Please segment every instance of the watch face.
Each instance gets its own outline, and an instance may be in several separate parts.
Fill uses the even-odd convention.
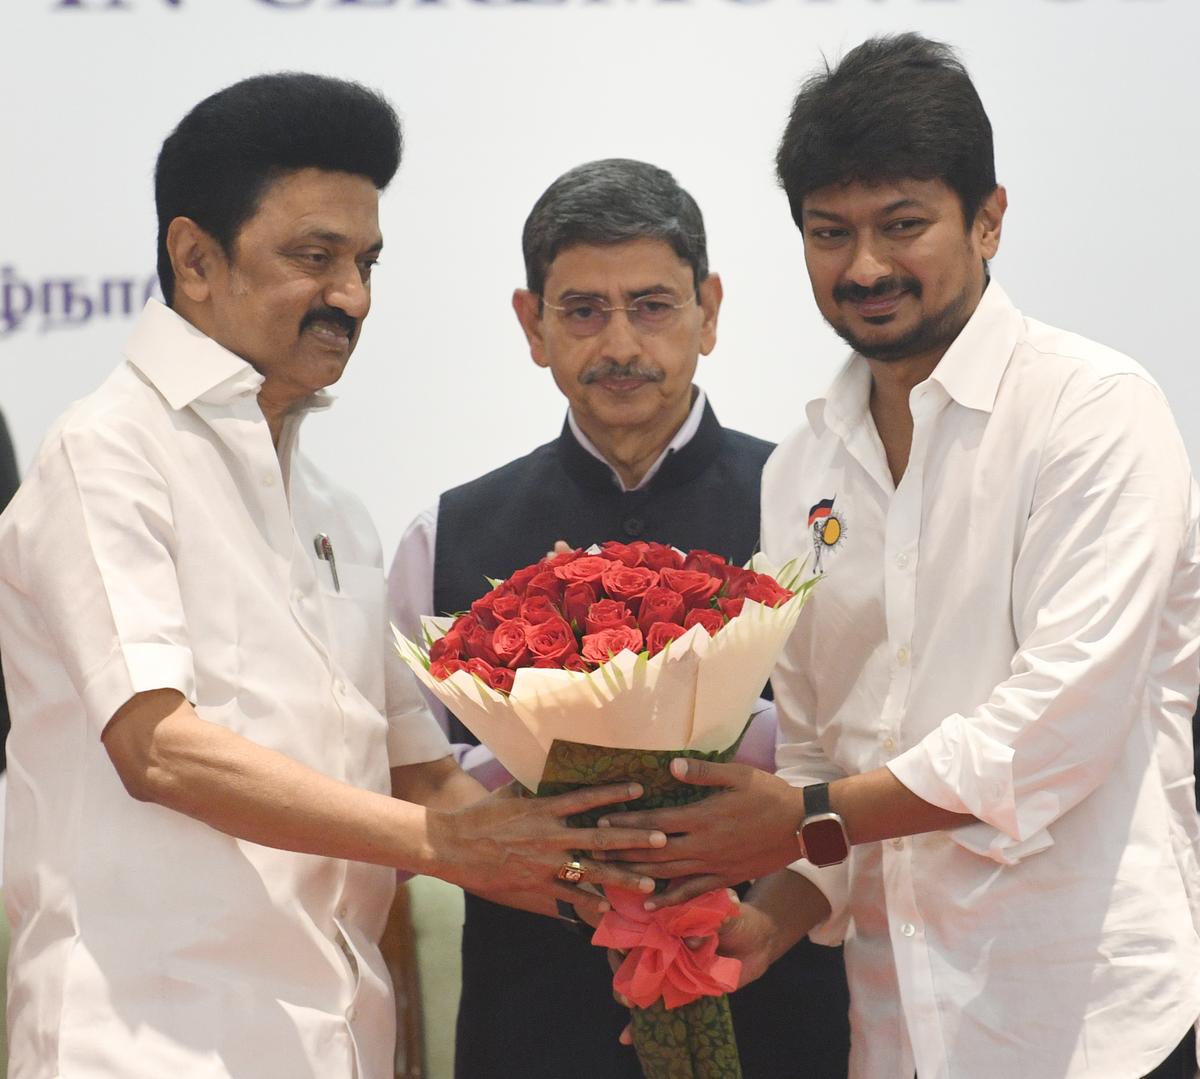
[[[819,867],[838,864],[846,859],[848,852],[848,845],[841,821],[836,815],[831,814],[808,819],[803,824],[802,835],[805,853],[808,861]]]

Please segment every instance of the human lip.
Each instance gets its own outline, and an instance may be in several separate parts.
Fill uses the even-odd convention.
[[[651,379],[635,376],[611,376],[596,380],[594,384],[600,386],[607,391],[616,394],[629,394],[650,383]]]
[[[318,320],[309,324],[305,329],[305,333],[310,335],[322,344],[332,348],[341,350],[346,348],[349,344],[351,333],[346,327],[328,321]]]
[[[862,318],[878,318],[894,314],[904,296],[908,295],[907,290],[902,289],[882,296],[872,296],[864,299],[847,301]]]

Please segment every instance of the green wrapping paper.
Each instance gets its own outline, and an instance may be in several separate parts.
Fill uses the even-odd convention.
[[[670,775],[669,764],[677,756],[725,763],[734,758],[741,740],[741,735],[734,744],[719,752],[623,750],[558,740],[553,741],[536,795],[546,796],[600,784],[634,781],[643,785],[644,797],[620,807],[606,807],[570,818],[570,825],[591,828],[601,816],[611,816],[616,811],[680,806],[703,799],[713,790],[682,783]],[[728,998],[723,996],[705,997],[675,1009],[666,1009],[660,1001],[647,1009],[632,1008],[633,1041],[646,1079],[741,1079],[742,1075]]]

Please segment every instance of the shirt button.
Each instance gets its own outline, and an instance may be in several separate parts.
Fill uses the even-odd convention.
[[[354,1006],[350,1006],[346,1012],[346,1020],[353,1023],[357,1017],[357,1011]]]
[[[637,516],[630,516],[624,521],[622,526],[624,533],[632,537],[641,536],[645,528],[645,523],[643,519]]]
[[[892,846],[898,850],[903,849],[904,845],[904,839],[897,837],[892,840]]]
[[[902,646],[896,651],[896,660],[899,666],[906,666],[909,659],[909,652],[907,648]]]
[[[302,605],[305,599],[304,593],[301,590],[297,589],[293,591],[292,596],[293,603],[297,605]]]
[[[346,686],[344,682],[338,679],[334,684],[335,693],[340,696],[344,695],[346,691]]]
[[[901,552],[896,556],[895,563],[898,568],[905,569],[909,563],[909,555],[905,552]]]
[[[895,742],[893,738],[889,736],[884,739],[883,743],[883,747],[888,750],[891,750],[895,748]]]
[[[900,931],[903,936],[907,938],[913,937],[916,933],[916,929],[914,925],[906,922],[900,927]]]
[[[275,478],[273,474],[262,474],[261,480],[262,486],[268,488],[273,486],[275,482]]]

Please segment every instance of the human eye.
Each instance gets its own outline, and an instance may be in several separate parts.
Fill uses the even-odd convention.
[[[328,252],[318,249],[303,249],[293,253],[294,259],[303,266],[314,269],[322,269],[330,263],[330,256]]]
[[[362,281],[365,283],[370,280],[373,270],[379,263],[378,257],[370,257],[359,261],[359,270]]]
[[[679,308],[673,296],[656,294],[636,298],[631,305],[635,314],[646,324],[655,325],[662,324],[671,319]]]
[[[890,222],[886,227],[886,231],[890,234],[896,236],[916,235],[924,229],[928,223],[925,219],[917,217],[906,217]]]
[[[848,230],[842,227],[832,226],[820,226],[808,229],[808,237],[820,243],[831,245],[845,239],[848,235]]]

